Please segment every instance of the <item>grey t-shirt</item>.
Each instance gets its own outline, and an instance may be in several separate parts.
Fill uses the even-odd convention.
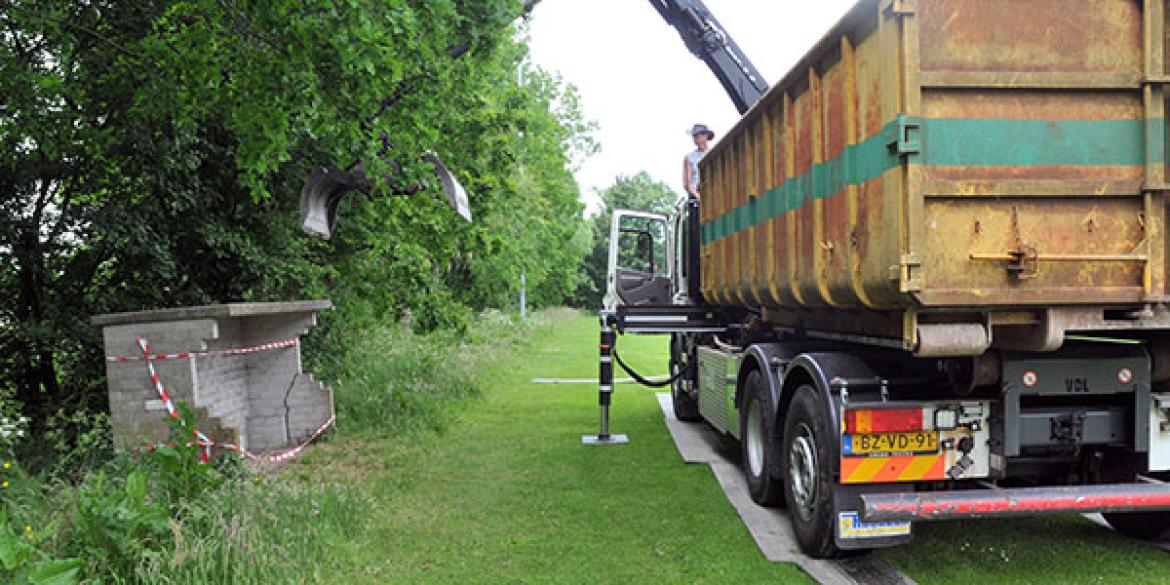
[[[698,190],[700,179],[698,163],[707,152],[696,149],[686,155],[686,159],[691,169],[691,185],[684,186],[689,189]]]

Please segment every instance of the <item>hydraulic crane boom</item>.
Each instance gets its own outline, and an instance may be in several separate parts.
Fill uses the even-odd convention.
[[[663,18],[676,29],[690,51],[707,64],[729,95],[740,113],[744,113],[768,90],[769,85],[751,62],[701,0],[649,0]]]
[[[752,63],[701,0],[650,0],[651,4],[668,24],[674,27],[692,54],[704,61],[720,82],[742,115],[770,88],[768,84]],[[523,7],[525,15],[529,14],[542,0],[524,0]]]

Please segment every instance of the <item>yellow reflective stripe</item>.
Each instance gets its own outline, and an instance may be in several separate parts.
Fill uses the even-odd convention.
[[[925,478],[939,458],[944,456],[940,455],[921,456],[915,456],[910,464],[899,476],[898,481],[917,480]]]
[[[931,480],[945,479],[945,453],[940,453],[936,455],[919,455],[911,457],[910,463],[898,475],[895,479],[875,480],[894,459],[905,459],[905,456],[889,457],[850,457],[841,459],[841,483],[888,483],[904,481]]]
[[[844,483],[858,483],[871,481],[882,468],[886,461],[886,458],[880,457],[867,458],[867,459],[859,464],[855,470],[844,481]]]

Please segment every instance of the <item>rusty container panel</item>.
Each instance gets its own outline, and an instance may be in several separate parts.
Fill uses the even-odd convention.
[[[903,315],[958,315],[1069,305],[1132,306],[1165,300],[1166,83],[1166,0],[862,0],[702,160],[702,294],[710,303],[764,307],[777,319],[910,338]]]
[[[1149,299],[1154,290],[1146,285],[1151,243],[1144,216],[1147,154],[1164,161],[1163,106],[1148,120],[1145,93],[1153,88],[1145,82],[1146,18],[1143,2],[1124,0],[1068,1],[934,0],[920,4],[923,153],[921,195],[924,200],[922,255],[925,284],[917,300],[927,305],[1106,303],[1131,303]],[[1146,124],[1159,127],[1154,145],[1146,145]]]

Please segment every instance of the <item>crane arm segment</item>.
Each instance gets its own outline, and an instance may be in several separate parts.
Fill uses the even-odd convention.
[[[741,114],[746,112],[768,90],[769,85],[737,44],[701,0],[650,0],[650,2],[668,24],[674,27],[692,54],[704,61],[732,99]]]

